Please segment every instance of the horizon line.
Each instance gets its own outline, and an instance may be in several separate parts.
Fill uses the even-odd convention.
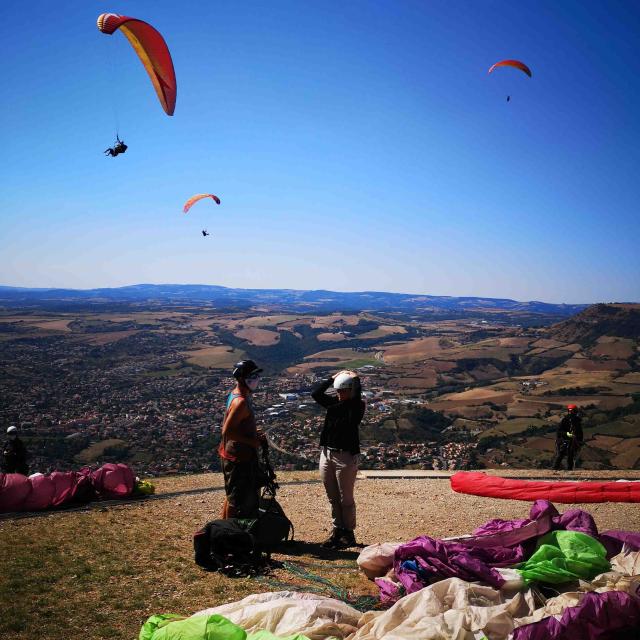
[[[89,292],[99,290],[114,290],[146,286],[153,287],[179,286],[204,287],[243,291],[274,291],[305,292],[324,291],[328,293],[345,294],[379,294],[420,297],[442,299],[462,299],[469,298],[506,301],[520,303],[537,303],[558,306],[568,306],[572,307],[579,306],[587,307],[596,304],[640,304],[640,302],[632,301],[599,301],[575,303],[561,302],[550,302],[538,299],[527,300],[487,295],[441,295],[437,294],[378,290],[371,289],[367,290],[339,290],[318,288],[306,289],[283,287],[254,288],[229,286],[216,284],[163,282],[159,283],[140,282],[131,284],[112,286],[97,286],[86,288],[59,286],[47,286],[43,287],[0,284],[0,289],[9,289],[31,291],[66,291]]]

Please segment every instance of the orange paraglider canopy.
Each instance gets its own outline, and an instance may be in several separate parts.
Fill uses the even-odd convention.
[[[197,194],[192,197],[188,199],[183,208],[183,212],[187,213],[192,206],[197,202],[202,199],[207,198],[211,198],[219,205],[221,201],[216,195],[212,194]]]
[[[175,107],[177,91],[177,84],[172,59],[165,41],[160,33],[146,22],[133,18],[112,13],[104,13],[99,16],[97,22],[98,29],[103,33],[110,35],[119,29],[127,38],[143,64],[150,78],[162,106],[167,115],[173,115]]]
[[[499,67],[508,66],[513,67],[522,71],[530,77],[532,77],[532,73],[528,66],[522,62],[517,60],[502,60],[492,65],[488,72],[488,74],[492,73],[495,69]]]

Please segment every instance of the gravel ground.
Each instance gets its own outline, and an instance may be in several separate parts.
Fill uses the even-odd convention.
[[[356,499],[358,524],[356,532],[359,542],[367,544],[383,541],[405,541],[422,534],[438,537],[452,536],[470,533],[476,527],[493,518],[511,519],[527,517],[531,504],[525,501],[503,500],[458,494],[451,490],[448,480],[416,479],[359,479],[356,484]],[[278,476],[281,486],[277,498],[296,527],[296,539],[314,542],[324,539],[330,531],[330,508],[317,472],[279,472]],[[223,496],[221,489],[223,485],[221,474],[206,474],[197,476],[186,476],[153,480],[159,493],[216,487],[215,491],[168,499],[189,513],[196,524],[218,516]],[[600,530],[611,529],[640,530],[640,504],[603,503],[595,504],[556,505],[560,512],[575,508],[584,509],[593,515]],[[582,476],[611,478],[616,476],[610,472],[581,471],[568,474],[555,474],[558,479],[578,479]],[[640,479],[640,471],[620,473],[620,477]],[[548,472],[525,471],[526,475],[554,476]],[[500,475],[517,475],[523,471],[510,470]]]

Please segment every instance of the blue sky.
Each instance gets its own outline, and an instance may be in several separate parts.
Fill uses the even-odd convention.
[[[153,0],[103,3],[4,0],[0,9],[6,97],[0,105],[5,158],[0,196],[0,284],[24,286],[115,286],[144,282],[206,283],[240,287],[402,291],[440,295],[472,295],[558,302],[640,301],[640,117],[640,4],[631,2],[314,1],[216,2]],[[179,82],[175,117],[164,115],[145,72],[123,35],[105,36],[94,25],[103,10],[145,19],[163,33],[172,53]],[[520,58],[532,67],[533,79],[511,68],[486,74],[491,64],[503,58]],[[180,210],[188,196],[207,190],[221,196],[222,206],[202,201],[185,217]],[[117,126],[129,149],[123,157],[105,158],[101,151],[113,143]]]

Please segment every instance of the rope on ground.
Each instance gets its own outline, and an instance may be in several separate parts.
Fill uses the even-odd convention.
[[[334,598],[342,601],[360,611],[365,611],[382,608],[380,600],[374,596],[362,595],[358,596],[328,579],[313,573],[291,562],[283,562],[283,568],[296,577],[311,584],[304,585],[302,590]],[[294,591],[301,591],[301,585],[273,579],[265,576],[261,576],[256,579],[273,587]]]

